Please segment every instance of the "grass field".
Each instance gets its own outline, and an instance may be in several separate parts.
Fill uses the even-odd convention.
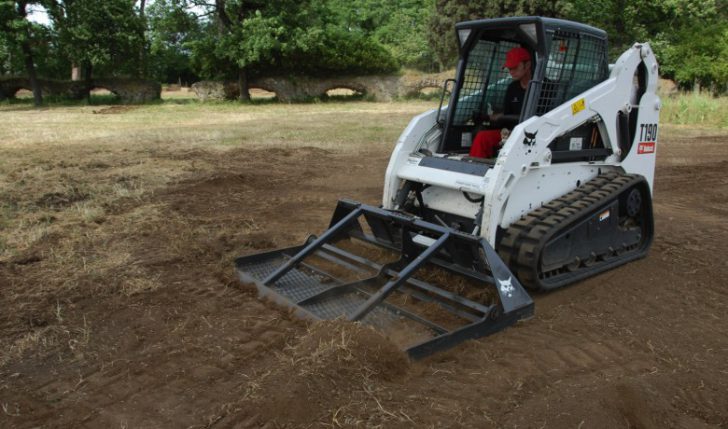
[[[108,212],[125,199],[137,199],[195,175],[217,173],[217,167],[194,155],[203,152],[222,153],[239,148],[264,149],[274,152],[301,147],[311,147],[343,153],[363,153],[392,147],[400,131],[412,116],[431,107],[433,102],[415,102],[383,104],[360,102],[287,105],[273,104],[241,106],[235,103],[199,104],[169,103],[145,106],[69,106],[38,109],[16,104],[0,106],[0,116],[4,125],[0,131],[0,261],[15,258],[49,235],[60,234],[74,241],[85,233],[69,234],[74,228],[93,229],[104,223]],[[61,254],[56,254],[61,265],[68,263]]]
[[[198,151],[222,152],[236,148],[266,148],[272,151],[306,146],[346,153],[388,150],[411,117],[436,105],[436,101],[411,101],[392,103],[365,102],[239,105],[233,102],[202,104],[193,101],[191,92],[183,91],[165,92],[164,103],[144,106],[62,106],[34,109],[27,103],[0,104],[0,116],[4,125],[0,131],[0,248],[0,259],[15,257],[44,237],[74,224],[97,224],[103,222],[107,209],[123,198],[137,198],[184,179],[191,173],[214,172],[214,167],[192,157],[181,159],[155,156],[161,153],[194,153]],[[664,98],[663,129],[671,126],[676,135],[694,133],[694,125],[716,129],[728,127],[728,110],[725,98],[715,99],[696,94]]]

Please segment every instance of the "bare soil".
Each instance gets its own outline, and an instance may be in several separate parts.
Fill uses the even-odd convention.
[[[337,321],[315,326],[293,318],[288,311],[257,299],[253,290],[237,282],[232,268],[234,257],[303,242],[308,234],[324,230],[338,198],[347,197],[378,205],[389,152],[379,149],[355,154],[306,147],[288,150],[250,149],[183,152],[160,149],[153,154],[158,160],[187,158],[214,166],[215,174],[190,172],[185,179],[146,196],[124,199],[108,208],[100,223],[75,232],[74,262],[67,271],[54,262],[64,234],[51,234],[20,255],[0,262],[0,346],[0,427],[146,428],[341,427],[728,428],[728,261],[728,136],[699,133],[671,137],[665,131],[659,147],[655,195],[656,239],[648,257],[560,291],[536,295],[536,317],[490,337],[469,342],[419,362],[410,362],[387,340],[368,328]],[[65,195],[49,192],[37,204],[61,208],[85,196],[81,191]],[[119,247],[125,249],[124,259],[112,268],[95,272],[93,262],[99,254],[109,259]],[[130,293],[109,292],[109,285],[129,286],[135,285]]]

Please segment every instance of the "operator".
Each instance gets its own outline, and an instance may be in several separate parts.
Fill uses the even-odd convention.
[[[504,68],[507,68],[513,80],[506,89],[502,113],[495,113],[489,116],[491,123],[500,121],[507,122],[512,122],[513,116],[520,115],[527,88],[532,77],[531,56],[526,48],[516,47],[507,52]],[[497,149],[502,140],[501,130],[485,130],[478,132],[471,147],[469,155],[473,157],[488,158],[495,157]]]

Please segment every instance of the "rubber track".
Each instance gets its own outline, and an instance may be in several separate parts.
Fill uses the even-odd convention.
[[[541,250],[555,234],[582,218],[591,214],[600,206],[619,197],[621,193],[645,180],[640,176],[623,174],[616,172],[609,172],[600,175],[576,189],[534,210],[512,224],[506,231],[498,247],[498,251],[503,260],[511,269],[523,285],[531,289],[550,289],[562,286],[585,277],[581,271],[589,271],[590,275],[601,271],[598,266],[582,267],[579,270],[561,275],[562,279],[547,280],[546,285],[539,270]],[[630,250],[617,258],[627,261],[636,258],[632,253],[639,253],[640,248]],[[610,260],[609,266],[617,265],[614,260]],[[596,265],[606,263],[599,260]],[[650,237],[646,237],[647,242],[651,241]]]

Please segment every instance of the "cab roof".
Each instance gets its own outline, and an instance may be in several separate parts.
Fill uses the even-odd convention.
[[[603,30],[584,24],[568,20],[534,16],[524,16],[520,17],[511,17],[487,19],[483,19],[460,22],[455,25],[456,31],[465,29],[478,30],[486,30],[504,28],[512,28],[524,24],[536,24],[544,29],[544,31],[574,31],[582,33],[586,33],[601,38],[607,38],[607,33]]]

